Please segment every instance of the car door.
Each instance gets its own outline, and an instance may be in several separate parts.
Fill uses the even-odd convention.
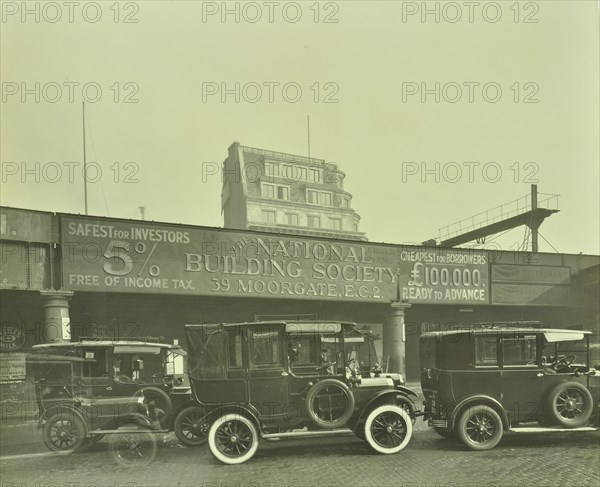
[[[83,391],[87,391],[86,395],[90,395],[94,397],[110,396],[112,390],[110,382],[109,371],[109,352],[107,347],[85,347],[80,350],[81,356],[84,360],[80,383]]]
[[[534,334],[502,335],[500,351],[502,368],[501,379],[502,404],[512,421],[521,422],[535,421],[539,416],[541,407],[540,400],[542,393],[544,381],[544,375],[541,365],[541,354],[538,336]]]
[[[288,408],[288,376],[286,358],[287,349],[284,338],[284,324],[261,324],[251,326],[246,329],[248,369],[248,387],[249,403],[260,411],[263,418],[275,419],[286,415]]]

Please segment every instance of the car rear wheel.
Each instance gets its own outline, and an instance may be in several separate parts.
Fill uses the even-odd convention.
[[[383,454],[391,454],[399,452],[406,447],[412,435],[412,422],[408,413],[401,407],[393,405],[383,405],[376,408],[368,414],[365,424],[365,439],[374,450]]]
[[[168,419],[172,409],[172,403],[168,394],[157,387],[145,387],[135,392],[134,397],[138,397],[143,396],[146,404],[154,403],[156,418],[160,424],[164,429],[168,423]]]
[[[490,407],[483,405],[470,406],[470,407],[462,413],[458,422],[457,431],[462,442],[470,449],[479,451],[492,449],[499,443],[503,435],[503,426],[502,421],[498,413]]]
[[[69,409],[60,411],[48,418],[43,427],[42,435],[44,444],[49,450],[57,452],[73,452],[81,449],[86,442],[87,429],[84,421],[79,414]]]
[[[210,425],[205,418],[205,410],[198,406],[192,406],[184,409],[177,415],[174,425],[174,431],[177,438],[180,442],[186,446],[199,446],[204,445],[207,441],[208,430]]]
[[[236,414],[227,414],[218,418],[211,426],[208,435],[208,442],[211,453],[215,458],[223,463],[232,465],[244,463],[254,455],[257,449],[259,441],[258,433],[254,424],[246,417]]]
[[[344,426],[352,416],[355,408],[355,400],[351,390],[346,384],[336,379],[325,379],[314,384],[309,390],[306,397],[305,403],[308,414],[315,424],[323,428],[332,429]]]
[[[593,401],[590,391],[584,386],[576,382],[564,382],[555,386],[550,392],[548,396],[548,413],[551,421],[567,428],[572,428],[586,426],[589,422],[593,409]]]

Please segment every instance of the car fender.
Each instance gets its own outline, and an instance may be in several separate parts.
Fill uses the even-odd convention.
[[[478,394],[476,395],[469,396],[463,399],[453,408],[448,426],[452,428],[455,425],[460,413],[468,406],[477,404],[481,404],[489,406],[496,410],[502,419],[504,429],[508,430],[510,426],[507,414],[504,408],[499,401],[490,396]]]
[[[260,414],[257,409],[252,406],[247,404],[232,403],[230,404],[222,404],[209,411],[207,415],[211,422],[226,414],[238,414],[247,417],[254,422],[259,432],[262,433],[261,424],[259,420]]]
[[[395,389],[393,390],[388,390],[380,391],[372,396],[366,404],[361,408],[360,414],[355,423],[357,424],[366,416],[366,412],[370,410],[371,406],[382,398],[394,398],[394,403],[398,395],[405,399],[409,402],[413,412],[416,411],[416,406],[410,397],[402,390]],[[414,392],[409,390],[413,395],[417,396]]]
[[[419,397],[417,396],[419,395],[409,388],[404,386],[397,386],[397,389],[401,392],[409,396],[410,396]]]
[[[67,410],[71,411],[78,416],[86,424],[88,424],[79,406],[71,402],[63,402],[65,403],[54,404],[44,410],[42,414],[39,415],[38,422],[38,429],[51,417],[58,412]]]

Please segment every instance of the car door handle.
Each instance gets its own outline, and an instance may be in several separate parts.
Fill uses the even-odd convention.
[[[284,372],[281,373],[282,376],[288,376],[288,373],[284,371]]]
[[[112,391],[112,387],[110,386],[105,388],[107,389],[105,390]]]
[[[542,377],[545,375],[542,373],[537,373],[536,376],[538,377]]]

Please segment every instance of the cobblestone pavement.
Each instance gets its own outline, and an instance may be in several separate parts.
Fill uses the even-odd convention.
[[[583,433],[538,433],[507,435],[495,449],[484,452],[466,451],[458,442],[442,439],[418,419],[412,441],[405,450],[395,455],[378,455],[363,442],[351,435],[314,439],[299,439],[274,442],[262,441],[254,457],[247,463],[237,466],[225,466],[213,459],[207,447],[197,448],[183,448],[168,435],[159,448],[156,458],[150,465],[133,467],[118,464],[109,452],[106,438],[86,452],[66,456],[47,453],[37,431],[31,425],[2,428],[1,487],[132,487],[143,486],[266,487],[405,486],[555,486],[559,485],[586,486],[600,486],[599,432]]]

